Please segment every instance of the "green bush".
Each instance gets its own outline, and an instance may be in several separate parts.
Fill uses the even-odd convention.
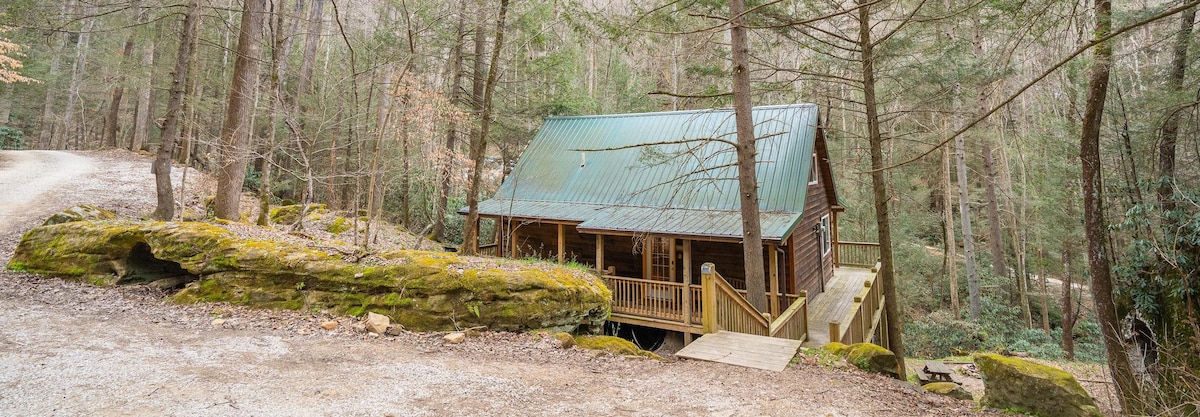
[[[24,132],[18,129],[10,127],[0,127],[0,150],[22,150],[28,148],[28,143],[23,139]]]

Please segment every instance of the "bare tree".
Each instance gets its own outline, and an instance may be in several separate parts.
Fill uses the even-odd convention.
[[[1107,361],[1114,380],[1123,413],[1131,415],[1140,414],[1140,389],[1133,375],[1126,349],[1122,341],[1113,294],[1113,284],[1107,224],[1104,218],[1104,199],[1101,179],[1100,136],[1104,106],[1109,82],[1113,50],[1112,41],[1102,41],[1095,46],[1085,110],[1081,126],[1080,155],[1085,230],[1091,279],[1091,291],[1094,299],[1098,323],[1105,342]],[[1112,16],[1110,0],[1094,0],[1096,24],[1094,32],[1095,39],[1101,40],[1111,32]]]
[[[189,76],[190,63],[193,58],[193,47],[196,35],[197,22],[200,16],[198,0],[189,0],[180,34],[181,38],[171,84],[161,142],[151,169],[155,175],[157,194],[157,208],[151,216],[158,220],[171,220],[174,216],[175,203],[171,180],[171,162],[176,143],[178,141],[182,104]]]
[[[737,141],[736,147],[738,172],[739,196],[742,225],[742,241],[747,293],[747,300],[761,312],[768,311],[762,245],[761,226],[756,171],[756,153],[754,127],[752,113],[750,83],[750,62],[746,28],[744,24],[744,0],[729,0],[729,20],[732,56],[733,96]]]
[[[500,50],[503,45],[503,39],[508,0],[501,0],[499,13],[496,22],[495,36],[488,70],[487,81],[484,88],[479,134],[472,138],[470,150],[470,156],[474,163],[467,196],[468,212],[464,233],[462,252],[468,255],[477,254],[479,245],[478,237],[479,229],[478,200],[488,134],[493,113],[492,100],[498,75],[498,69]],[[481,30],[476,36],[483,35]]]
[[[239,197],[246,175],[248,141],[250,136],[250,121],[253,111],[253,102],[258,80],[258,64],[265,5],[265,0],[244,0],[239,32],[234,69],[224,123],[221,130],[221,140],[220,159],[217,176],[217,191],[214,202],[215,217],[230,220],[239,219]]]

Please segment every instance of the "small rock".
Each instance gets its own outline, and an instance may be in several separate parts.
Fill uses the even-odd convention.
[[[563,332],[553,334],[553,338],[557,343],[559,348],[564,349],[568,349],[575,346],[575,342],[574,338],[571,334]]]
[[[357,323],[352,325],[352,330],[359,333],[363,333],[367,332],[366,326],[360,323]]]
[[[214,327],[221,327],[227,322],[225,321],[227,320],[218,318],[211,321],[211,325]]]
[[[973,401],[974,399],[972,395],[956,383],[950,382],[935,382],[921,386],[926,391],[941,395],[943,395],[962,400]]]
[[[369,312],[366,319],[365,324],[367,330],[373,333],[381,334],[387,331],[387,330],[390,325],[390,318],[387,316],[379,314],[373,312]]]
[[[391,336],[398,336],[403,332],[403,327],[399,325],[391,325],[385,332],[386,335]]]
[[[329,321],[323,322],[320,326],[322,329],[327,330],[332,330],[338,327],[339,323],[337,320],[331,320]]]
[[[454,332],[447,335],[443,337],[443,340],[449,343],[456,344],[462,343],[466,337],[465,333],[461,332]]]

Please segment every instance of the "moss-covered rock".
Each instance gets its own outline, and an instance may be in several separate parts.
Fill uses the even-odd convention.
[[[581,336],[575,338],[575,345],[585,349],[599,350],[610,354],[628,356],[639,356],[659,360],[663,360],[663,358],[655,353],[643,350],[633,343],[620,337],[610,336]]]
[[[962,400],[973,401],[974,399],[971,393],[970,393],[957,384],[952,382],[934,382],[922,386],[923,389],[929,392]]]
[[[973,358],[984,380],[985,392],[981,402],[985,406],[1022,412],[1040,416],[1060,416],[1065,417],[1088,416],[1102,416],[1093,400],[1070,373],[1063,370],[1022,359],[993,354],[978,354]]]
[[[839,342],[831,342],[826,344],[821,348],[823,349],[831,354],[844,357],[850,350],[849,346]]]
[[[897,360],[894,354],[890,351],[878,345],[863,342],[847,346],[845,351],[847,362],[861,369],[871,372],[879,373],[898,378],[897,369]]]
[[[349,220],[344,217],[337,216],[326,228],[326,231],[332,234],[339,234],[352,229],[353,225]]]
[[[115,213],[106,209],[89,205],[77,205],[50,216],[42,225],[45,226],[79,221],[92,220],[111,220],[117,217]]]
[[[308,217],[314,214],[321,215],[327,212],[325,204],[309,204],[307,212],[304,213],[305,205],[300,204],[288,205],[271,208],[268,213],[272,224],[286,224],[293,223],[298,219],[302,212]]]
[[[347,263],[340,255],[288,243],[240,238],[213,224],[186,222],[88,222],[84,221],[34,228],[24,236],[9,264],[10,268],[77,279],[97,285],[111,285],[131,280],[126,277],[172,273],[193,275],[196,280],[172,298],[178,303],[226,302],[260,308],[323,309],[356,316],[371,312],[382,313],[407,329],[418,331],[452,330],[457,327],[486,326],[490,329],[511,331],[534,329],[593,332],[600,328],[610,312],[611,294],[596,274],[577,269],[517,262],[497,264],[504,267],[474,268],[455,254],[401,250],[381,256],[390,261],[378,264]],[[146,273],[147,264],[167,272]]]

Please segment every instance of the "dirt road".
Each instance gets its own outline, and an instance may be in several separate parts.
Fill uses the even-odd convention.
[[[0,272],[0,414],[17,416],[168,415],[193,416],[444,416],[560,416],[773,416],[978,415],[970,403],[918,392],[913,386],[848,369],[811,364],[804,360],[781,374],[695,361],[664,362],[597,355],[577,348],[559,349],[549,340],[533,334],[488,333],[455,346],[442,343],[440,334],[407,333],[397,337],[373,337],[350,329],[353,318],[341,317],[343,325],[329,332],[317,326],[330,317],[297,312],[255,311],[220,305],[177,306],[164,301],[162,294],[146,288],[99,288],[21,273]],[[125,215],[141,216],[154,208],[153,182],[147,158],[121,153],[4,152],[0,152],[0,262],[6,262],[21,232],[53,212],[77,203],[97,204]]]

